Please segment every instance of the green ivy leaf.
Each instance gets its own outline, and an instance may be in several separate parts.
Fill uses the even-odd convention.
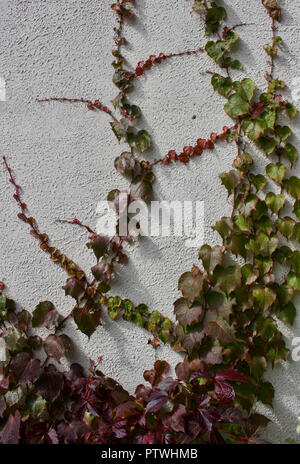
[[[235,170],[232,170],[226,173],[221,173],[219,176],[223,185],[224,185],[228,192],[228,197],[236,187],[240,184],[242,176],[240,172]]]
[[[151,146],[151,138],[149,134],[146,130],[142,130],[138,132],[137,137],[137,145],[141,152],[143,152],[150,148]]]
[[[292,251],[289,247],[285,246],[283,246],[276,250],[273,256],[279,263],[284,264],[291,258],[293,252]]]
[[[283,284],[283,285],[278,286],[275,290],[277,294],[280,305],[282,306],[286,305],[293,299],[294,295],[294,289],[288,285],[287,284]]]
[[[251,212],[251,217],[252,215],[253,220],[257,220],[261,218],[263,216],[268,214],[268,208],[265,202],[266,201],[258,200],[256,204],[256,208]]]
[[[211,228],[215,230],[216,230],[222,238],[224,240],[229,236],[233,229],[233,224],[231,219],[227,217],[223,217],[222,219],[215,224],[216,225]]]
[[[241,96],[243,100],[248,101],[246,102],[251,103],[254,94],[255,86],[254,82],[249,78],[246,78],[239,82],[238,81],[233,83],[233,86],[236,92]]]
[[[251,120],[247,119],[243,120],[242,124],[242,128],[245,133],[251,140],[256,141],[264,132],[267,128],[267,124],[265,120],[262,118],[258,118]]]
[[[287,140],[292,134],[291,130],[288,126],[284,126],[276,125],[275,128],[276,133],[277,133],[280,138],[281,142],[283,142]]]
[[[213,42],[215,41],[208,41],[206,44],[205,49],[207,53],[213,60],[217,62],[223,57],[225,53],[228,48],[227,44],[225,42],[221,41]]]
[[[235,159],[233,165],[234,167],[242,172],[248,172],[250,168],[253,164],[253,158],[247,153],[241,153],[243,154],[239,154]]]
[[[285,237],[289,239],[292,237],[294,229],[296,222],[292,219],[289,217],[286,217],[282,218],[278,218],[276,222],[276,225],[281,234]]]
[[[158,336],[161,341],[165,344],[169,341],[171,335],[170,330],[166,329],[160,329],[158,332]]]
[[[237,266],[233,266],[227,267],[217,266],[214,272],[213,278],[215,286],[220,287],[228,296],[232,292],[239,286],[241,285],[241,269]]]
[[[259,139],[259,144],[266,154],[269,155],[273,153],[278,144],[278,141],[275,139],[270,137],[262,136]]]
[[[164,317],[161,323],[160,322],[160,327],[163,329],[167,329],[171,331],[173,327],[172,322],[168,317]]]
[[[108,299],[107,303],[109,308],[120,308],[122,304],[122,301],[120,297],[118,296],[110,296]]]
[[[255,210],[256,210],[259,199],[256,195],[252,194],[248,194],[250,195],[247,195],[244,201],[243,200],[239,206],[238,204],[238,207],[242,214],[243,214],[247,217]]]
[[[295,118],[298,112],[295,106],[291,103],[287,103],[286,106],[286,111],[288,115],[291,119]]]
[[[259,270],[259,271],[261,274],[262,275],[268,274],[272,269],[274,264],[272,259],[267,257],[257,256],[256,256],[254,260],[255,264]]]
[[[146,322],[145,327],[147,330],[152,332],[155,333],[160,325],[161,321],[161,314],[158,312],[160,311],[152,311]],[[142,318],[142,316],[140,313],[140,317]]]
[[[284,185],[288,193],[292,196],[297,200],[300,200],[300,179],[297,177],[295,175],[284,181]]]
[[[255,356],[251,358],[250,357],[249,364],[251,376],[253,376],[256,381],[258,381],[261,379],[267,368],[267,362],[265,357],[261,356]]]
[[[243,216],[244,215],[237,215],[233,217],[233,220],[236,228],[244,232],[250,232],[251,230],[251,221]]]
[[[133,312],[131,319],[133,323],[140,327],[144,326],[143,325],[143,318],[141,314],[135,312],[134,314]]]
[[[280,209],[282,209],[285,203],[285,197],[281,194],[276,195],[272,192],[270,192],[266,195],[265,200],[265,201],[268,206],[272,212],[273,213],[278,213]]]
[[[293,235],[294,233],[294,237],[300,244],[300,223],[296,223],[296,226],[295,224]]]
[[[286,306],[282,307],[278,307],[275,309],[275,313],[278,318],[285,323],[292,325],[293,325],[296,317],[297,312],[295,307],[293,303],[289,302]]]
[[[222,66],[223,67],[227,68],[230,67],[233,69],[242,69],[242,65],[240,61],[235,59],[234,61],[231,57],[226,57]]]
[[[232,81],[230,77],[224,77],[218,74],[213,74],[211,82],[215,92],[216,91],[220,94],[226,97],[230,92],[232,88]]]
[[[231,252],[237,256],[240,255],[245,259],[246,259],[247,252],[246,251],[245,246],[248,240],[247,235],[241,232],[235,232],[237,233],[233,233],[229,242],[227,241],[226,245],[229,250],[231,250]]]
[[[254,265],[249,264],[245,264],[241,269],[242,277],[242,281],[243,285],[251,285],[258,279],[259,275],[259,271],[252,266]]]
[[[199,255],[199,259],[201,259],[202,260],[203,266],[207,273],[210,274],[213,272],[217,265],[220,265],[222,262],[223,254],[222,249],[220,246],[210,247],[209,245],[205,244],[200,248]]]
[[[115,307],[111,306],[113,307],[108,307],[108,308],[107,312],[109,316],[112,320],[116,320],[120,318],[121,316],[120,308],[119,307]]]
[[[274,388],[270,382],[264,382],[260,384],[258,391],[258,400],[259,400],[263,403],[272,407],[273,405],[273,401],[275,393]]]
[[[217,6],[213,1],[212,7],[207,9],[206,18],[206,27],[205,31],[206,35],[209,35],[218,31],[220,24],[220,22],[224,20],[226,16],[226,10],[222,7]]]
[[[268,129],[274,129],[274,127],[276,120],[276,111],[273,109],[267,111],[262,114],[262,117],[266,123]]]
[[[214,291],[210,291],[207,296],[207,303],[210,309],[213,310],[217,311],[218,315],[218,316],[224,318],[228,323],[231,313],[232,315],[232,308],[236,301],[235,299],[227,298],[225,294],[218,292]]]
[[[132,133],[128,133],[127,138],[128,143],[132,148],[136,148],[143,152],[147,150],[151,147],[151,138],[149,134],[146,130],[141,130],[136,134]]]
[[[111,122],[110,124],[113,131],[120,143],[121,139],[125,137],[127,133],[129,125],[128,119],[124,118],[122,118],[119,122],[117,121]]]
[[[255,222],[255,226],[261,231],[269,235],[272,233],[273,228],[273,224],[271,220],[268,216],[262,216],[260,219]]]
[[[231,95],[228,99],[228,103],[225,104],[224,109],[225,111],[231,118],[236,119],[249,113],[250,109],[249,104],[238,94],[236,93]]]
[[[295,273],[291,272],[289,272],[287,276],[287,283],[290,287],[296,291],[300,291],[300,275],[296,275]]]
[[[270,288],[259,285],[253,289],[252,296],[253,294],[254,303],[260,310],[265,311],[270,308],[276,300],[276,293],[272,290]]]
[[[276,163],[276,164],[271,163],[267,165],[266,170],[267,175],[273,180],[281,184],[283,180],[285,175],[286,169],[284,165],[280,163]],[[300,189],[299,192],[300,194]]]
[[[274,252],[278,246],[279,241],[277,237],[275,236],[268,237],[268,235],[263,232],[259,232],[258,236],[249,240],[248,244],[246,244],[246,248],[249,252],[250,250],[254,255],[271,256]]]
[[[296,200],[294,204],[294,206],[293,211],[295,215],[296,215],[299,220],[300,218],[300,201],[298,200]]]
[[[121,303],[121,307],[126,311],[132,311],[133,309],[133,303],[132,301],[128,299],[123,299]]]
[[[288,143],[284,146],[284,147],[282,151],[279,152],[286,156],[289,161],[290,161],[291,167],[294,165],[298,158],[298,153],[296,149],[292,144]]]
[[[269,343],[278,341],[281,339],[281,335],[278,329],[276,321],[271,317],[258,317],[256,324],[256,328],[257,334],[261,336],[265,342]]]
[[[0,293],[0,312],[5,312],[6,308],[6,298],[4,294]]]
[[[140,107],[136,105],[124,104],[123,106],[127,113],[134,119],[140,118],[141,116],[141,111]]]

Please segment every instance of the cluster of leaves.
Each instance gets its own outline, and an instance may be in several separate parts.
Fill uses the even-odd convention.
[[[262,0],[262,3],[268,11],[269,14],[271,18],[279,22],[281,18],[281,10],[278,5],[278,0]]]
[[[125,68],[125,60],[121,53],[122,46],[126,44],[126,40],[122,35],[123,20],[134,17],[133,9],[127,7],[127,3],[134,3],[134,1],[126,1],[122,0],[112,5],[112,9],[117,12],[119,27],[115,29],[115,42],[116,48],[111,52],[115,59],[112,64],[115,70],[113,77],[113,83],[118,87],[119,91],[118,95],[112,101],[114,108],[119,110],[122,116],[120,120],[116,119],[111,125],[113,131],[119,141],[124,140],[128,143],[132,150],[142,153],[151,147],[151,139],[149,133],[144,129],[136,130],[132,123],[141,118],[141,110],[137,105],[133,105],[128,102],[127,95],[133,85],[133,81],[135,74]]]
[[[231,69],[241,69],[241,63],[229,56],[239,39],[233,28],[221,27],[226,15],[226,10],[215,2],[196,0],[193,9],[205,15],[206,35],[216,34],[217,40],[208,40],[205,51],[226,72],[226,76],[214,73],[211,80],[213,88],[227,100],[223,110],[235,121],[231,128],[224,126],[221,134],[211,133],[209,139],[199,138],[195,146],[185,146],[180,154],[171,149],[165,157],[152,163],[139,157],[151,147],[151,137],[146,130],[134,126],[141,117],[141,108],[128,102],[128,95],[136,77],[142,75],[155,64],[171,57],[194,54],[201,50],[165,55],[151,55],[148,60],[139,62],[134,72],[127,70],[121,51],[126,42],[122,34],[123,21],[133,17],[132,0],[121,0],[111,5],[119,21],[115,29],[114,70],[113,81],[120,91],[112,103],[121,115],[120,121],[100,100],[58,99],[53,100],[87,103],[89,110],[102,110],[112,118],[111,127],[119,141],[125,141],[130,148],[115,159],[115,169],[131,182],[130,191],[111,190],[107,198],[118,215],[136,199],[151,200],[155,180],[154,167],[158,164],[167,165],[175,161],[185,164],[205,150],[213,150],[217,141],[235,142],[238,151],[231,171],[219,175],[222,183],[233,200],[232,216],[222,218],[212,228],[220,234],[223,244],[212,247],[204,244],[199,251],[200,264],[181,276],[177,285],[183,296],[174,303],[175,324],[158,311],[150,311],[145,304],[134,305],[131,300],[109,295],[116,266],[128,262],[122,243],[132,241],[135,235],[129,230],[127,236],[120,236],[119,219],[116,224],[116,235],[112,238],[96,233],[76,219],[71,222],[86,229],[90,234],[87,246],[95,255],[96,263],[91,269],[93,280],[89,280],[79,266],[50,244],[47,234],[42,234],[34,218],[30,217],[20,195],[20,189],[4,157],[4,164],[15,190],[14,197],[20,209],[19,218],[30,226],[31,234],[39,240],[42,249],[69,274],[63,289],[76,303],[70,314],[64,319],[49,301],[41,302],[31,314],[25,310],[17,313],[14,302],[0,293],[1,349],[5,351],[5,359],[0,366],[0,441],[5,443],[261,443],[260,435],[268,424],[268,419],[251,411],[256,401],[272,406],[274,391],[272,384],[263,379],[267,367],[287,359],[289,354],[276,320],[292,325],[297,313],[292,299],[300,289],[300,252],[291,249],[288,240],[300,241],[300,178],[288,174],[298,158],[297,149],[287,140],[293,135],[289,126],[277,123],[279,116],[295,117],[298,110],[278,93],[286,84],[273,76],[274,58],[282,41],[275,33],[274,23],[281,18],[277,0],[262,0],[272,20],[273,40],[265,49],[271,60],[271,72],[265,74],[268,89],[255,99],[255,83],[248,78],[235,82],[230,75]],[[78,329],[90,338],[100,323],[104,308],[112,320],[122,319],[148,330],[155,337],[147,342],[155,348],[162,342],[171,344],[173,349],[184,354],[184,361],[176,365],[176,378],[166,377],[169,366],[165,361],[157,361],[153,370],[145,371],[144,378],[151,386],[139,385],[131,396],[116,381],[106,378],[93,362],[87,375],[79,364],[73,364],[66,373],[59,369],[61,360],[72,352],[72,341],[61,331],[66,320],[72,316]],[[256,173],[253,159],[246,149],[247,139],[255,143],[270,159],[265,175]],[[281,215],[286,203],[286,195],[294,200],[293,217]],[[276,281],[276,271],[281,265],[286,271],[284,281]],[[51,332],[44,340],[35,331],[42,327]],[[245,264],[237,264],[236,257],[241,258]],[[4,284],[0,282],[0,292],[4,291]]]
[[[51,334],[44,340],[34,333],[33,329],[42,326],[50,330],[58,321],[58,314],[50,302],[41,302],[34,311],[32,316],[27,310],[17,311],[14,302],[0,293],[0,313],[2,360],[0,367],[0,443],[5,444],[24,443],[28,444],[87,443],[97,444],[106,443],[226,443],[219,431],[227,432],[228,442],[232,441],[232,432],[236,431],[242,437],[237,440],[256,441],[256,431],[264,423],[261,416],[254,415],[244,419],[240,410],[232,405],[235,395],[233,386],[248,382],[246,378],[233,369],[216,372],[205,372],[199,364],[182,363],[176,367],[177,378],[166,377],[169,367],[165,361],[156,361],[154,368],[144,373],[144,378],[151,386],[139,385],[132,396],[115,381],[107,377],[99,370],[100,358],[96,364],[92,361],[88,375],[79,364],[73,364],[64,372],[57,362],[70,353],[71,341],[66,335]],[[45,351],[46,359],[41,363],[41,348]]]
[[[264,374],[268,366],[287,359],[289,353],[277,324],[277,318],[290,325],[294,322],[296,311],[293,301],[295,294],[300,291],[300,251],[290,249],[287,241],[291,239],[299,241],[299,217],[300,179],[295,176],[287,176],[298,157],[297,149],[287,140],[293,135],[288,125],[278,125],[278,116],[292,118],[296,116],[297,111],[293,104],[284,100],[278,90],[284,89],[285,83],[273,77],[273,61],[270,73],[265,73],[268,84],[267,91],[259,96],[258,101],[254,101],[255,83],[247,77],[241,81],[233,81],[229,75],[214,74],[211,79],[214,90],[227,99],[224,110],[236,123],[236,130],[233,134],[238,150],[232,170],[220,175],[221,181],[233,199],[233,209],[230,217],[223,217],[213,228],[221,237],[224,246],[211,247],[205,244],[200,250],[199,255],[203,268],[195,267],[180,277],[178,286],[184,296],[175,302],[174,309],[178,324],[175,330],[180,335],[177,341],[187,352],[187,360],[199,359],[204,362],[207,370],[217,366],[223,369],[234,367],[249,379],[249,383],[239,385],[236,389],[236,405],[249,412],[257,399],[271,407],[275,391],[272,384],[264,380]],[[225,28],[217,42],[209,41],[206,47],[207,54],[223,67],[228,68],[225,55],[230,49],[230,45],[237,42],[238,34]],[[266,167],[266,176],[256,173],[253,159],[246,149],[247,138],[256,143],[271,161]],[[207,33],[218,31],[223,16],[216,12],[217,5],[213,2],[211,8],[207,8],[206,2],[196,2],[206,14]],[[274,29],[274,20],[280,21],[280,12],[275,1],[263,1],[270,14]],[[281,215],[288,196],[294,199],[294,217]],[[272,49],[265,47],[267,54],[275,56],[278,51],[276,47],[282,39],[273,35]],[[285,278],[278,281],[276,271],[284,266]],[[245,264],[238,265],[234,257],[241,257]],[[218,317],[212,322],[206,322],[211,319],[211,311]],[[212,13],[215,18],[215,27],[211,29]]]

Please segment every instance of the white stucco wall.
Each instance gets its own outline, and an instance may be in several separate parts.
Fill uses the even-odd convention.
[[[108,191],[114,188],[127,187],[127,183],[113,168],[113,160],[123,151],[109,127],[109,120],[105,114],[90,112],[80,105],[58,104],[37,104],[34,99],[49,96],[99,98],[107,103],[118,91],[111,81],[114,15],[110,8],[110,0],[0,0],[0,76],[6,80],[6,102],[0,102],[1,152],[6,154],[24,190],[25,200],[43,230],[47,231],[53,243],[88,271],[94,262],[92,254],[85,246],[86,234],[80,228],[54,223],[57,218],[65,219],[77,217],[95,227],[97,202],[105,199]],[[223,98],[212,92],[208,70],[219,70],[207,56],[203,55],[173,59],[155,68],[137,82],[131,100],[142,107],[143,115],[142,125],[150,131],[154,140],[153,148],[147,155],[150,160],[166,154],[169,149],[179,150],[185,145],[193,144],[199,136],[207,137],[213,128],[216,132],[231,121],[223,112]],[[66,276],[60,268],[52,264],[16,216],[17,211],[6,173],[0,169],[0,279],[5,281],[10,296],[32,311],[39,301],[50,299],[64,315],[72,309],[73,299],[65,297],[62,289]],[[178,295],[177,282],[179,275],[198,261],[196,249],[187,249],[180,238],[146,238],[132,247],[129,264],[121,269],[115,283],[113,293],[148,305],[172,317],[172,303]],[[192,0],[137,0],[137,17],[132,27],[126,26],[125,35],[128,40],[126,56],[130,65],[135,66],[137,62],[151,54],[174,52],[197,48],[205,44],[203,25],[198,16],[190,14]],[[214,152],[205,154],[187,166],[179,165],[156,170],[155,199],[174,200],[205,200],[205,242],[216,243],[220,240],[210,228],[221,216],[229,213],[231,206],[216,174],[230,168],[235,155],[235,148],[220,143]],[[104,355],[102,368],[106,374],[114,377],[130,390],[143,381],[142,374],[145,368],[152,368],[156,352],[147,344],[148,333],[125,322],[115,323],[105,319],[103,327],[99,327],[90,340],[76,330],[73,322],[68,323],[66,332],[79,343],[74,358],[88,366],[88,359]],[[255,81],[261,91],[265,85],[266,56],[262,46],[270,41],[270,22],[259,0],[228,0],[221,2],[226,6],[229,24],[256,22],[238,30],[242,41],[237,55],[244,65],[245,73]],[[269,374],[276,388],[274,411],[266,408],[266,414],[274,421],[266,435],[271,441],[279,443],[289,437],[294,438],[299,406],[300,363],[290,361]],[[300,75],[300,0],[282,0],[283,18],[278,31],[284,40],[284,52],[277,61],[276,72],[289,84]],[[157,350],[157,358],[166,359],[174,366],[180,358],[168,346]],[[293,332],[283,329],[289,345],[293,336],[300,336],[300,314]],[[295,136],[293,142],[300,149],[299,116],[294,123]],[[258,165],[262,170],[265,159],[253,149]],[[236,78],[245,75],[235,72]],[[290,87],[285,93],[290,97]]]

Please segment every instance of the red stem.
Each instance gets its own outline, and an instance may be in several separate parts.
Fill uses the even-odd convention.
[[[102,104],[98,99],[93,102],[90,100],[85,99],[81,98],[77,98],[55,97],[50,97],[48,98],[38,99],[35,101],[40,102],[49,102],[54,101],[62,103],[66,102],[71,103],[82,103],[86,104],[88,109],[91,110],[99,110],[107,114],[115,121],[117,121],[117,119],[114,115],[111,109],[110,109],[106,106],[102,105]]]

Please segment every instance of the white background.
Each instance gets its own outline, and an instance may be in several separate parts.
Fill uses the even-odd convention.
[[[37,218],[42,230],[48,233],[54,244],[88,271],[95,262],[92,253],[85,246],[87,234],[79,228],[55,223],[56,219],[69,219],[76,217],[95,228],[97,202],[105,199],[108,191],[114,188],[127,188],[127,182],[113,169],[113,161],[125,147],[119,145],[110,128],[108,117],[103,113],[87,111],[84,106],[54,103],[40,105],[34,99],[51,96],[98,98],[107,103],[117,94],[117,88],[111,83],[114,14],[110,9],[110,1],[88,0],[0,0],[0,76],[6,79],[6,102],[0,102],[1,128],[1,149],[13,167],[32,215]],[[142,126],[150,131],[153,139],[153,148],[146,156],[151,160],[165,155],[170,149],[181,150],[183,146],[193,144],[200,137],[208,137],[211,131],[220,132],[223,126],[232,122],[223,112],[223,98],[212,92],[208,71],[219,71],[213,62],[205,54],[196,56],[173,59],[157,67],[138,80],[130,101],[142,106],[143,115]],[[6,173],[0,169],[0,279],[6,283],[10,296],[32,311],[40,300],[51,300],[60,312],[66,314],[71,310],[74,300],[65,296],[61,288],[66,278],[64,272],[52,263],[29,234],[26,226],[16,218],[17,211]],[[131,248],[129,264],[119,271],[112,293],[131,298],[136,303],[143,302],[173,318],[172,303],[178,296],[177,278],[197,261],[197,250],[186,248],[181,238],[146,238]],[[126,26],[125,34],[128,42],[125,54],[130,66],[135,67],[138,61],[152,54],[176,52],[205,46],[203,23],[197,15],[190,14],[193,0],[137,0],[136,19],[132,26]],[[220,217],[229,213],[230,203],[217,175],[230,168],[235,155],[234,147],[220,143],[215,151],[206,153],[187,166],[181,164],[156,169],[155,200],[205,200],[205,241],[211,244],[220,242],[218,236],[210,228]],[[156,352],[147,344],[148,333],[125,322],[115,323],[105,319],[103,327],[99,327],[90,340],[76,330],[73,321],[67,324],[67,333],[76,340],[77,348],[72,357],[87,366],[90,358],[104,357],[102,368],[106,374],[115,378],[131,391],[143,380],[143,371],[152,367]],[[239,29],[241,44],[236,55],[244,65],[244,73],[255,81],[260,91],[265,88],[264,72],[267,68],[267,58],[262,46],[270,42],[270,21],[259,0],[227,0],[218,2],[228,11],[228,24],[256,23]],[[264,407],[264,412],[274,421],[265,436],[278,443],[294,436],[299,410],[299,363],[290,361],[268,374],[276,389],[274,411]],[[300,75],[299,53],[300,33],[300,0],[282,0],[283,18],[278,31],[285,43],[276,66],[276,73],[289,84]],[[174,367],[180,358],[166,347],[158,350],[155,357],[168,360]],[[300,316],[293,331],[283,328],[289,347],[293,336],[300,336]],[[264,169],[265,158],[252,147],[259,170]],[[294,123],[295,136],[292,142],[299,148],[299,116]],[[243,73],[235,72],[235,78],[243,77]],[[290,87],[285,94],[290,97]]]

